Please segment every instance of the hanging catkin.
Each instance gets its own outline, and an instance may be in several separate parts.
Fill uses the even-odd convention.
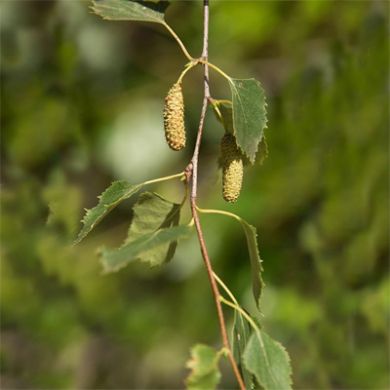
[[[170,89],[165,99],[164,114],[164,121],[165,137],[170,148],[177,151],[185,147],[186,141],[184,118],[184,104],[181,83],[176,83]]]
[[[228,202],[234,203],[238,198],[241,190],[243,179],[243,164],[242,155],[237,146],[233,135],[226,132],[221,141],[221,159],[223,175],[222,179],[223,181],[223,198]]]

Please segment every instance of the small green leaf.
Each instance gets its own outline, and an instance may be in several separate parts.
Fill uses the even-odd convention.
[[[166,228],[179,225],[180,213],[181,205],[173,203],[163,198],[155,193],[145,192],[141,194],[133,208],[133,218],[129,230],[126,244],[134,241],[144,235],[155,231],[162,228]],[[154,249],[149,253],[144,254],[145,260],[152,265],[159,264],[169,261],[174,255],[177,245],[177,241],[173,241],[163,246]]]
[[[242,375],[243,379],[248,390],[253,388],[253,377],[251,373],[246,369],[243,363],[242,358],[250,337],[251,330],[248,323],[238,311],[235,311],[234,316],[234,320],[232,336],[232,349],[234,358],[238,365]]]
[[[91,10],[104,19],[111,20],[128,20],[150,22],[164,24],[164,13],[170,2],[164,1],[156,3],[148,1],[117,0],[116,0],[96,0],[92,2]]]
[[[256,378],[259,384],[266,390],[287,390],[292,388],[290,359],[284,347],[278,342],[274,340],[261,330],[258,329],[252,333],[243,356],[244,365]]]
[[[130,197],[142,188],[143,184],[132,185],[126,181],[115,181],[99,196],[99,202],[97,206],[87,211],[82,221],[83,226],[74,243],[75,244],[79,243],[100,221],[107,214],[122,201]]]
[[[218,366],[219,356],[218,352],[214,349],[206,345],[198,344],[191,349],[191,359],[187,362],[187,366],[191,371],[186,381],[187,389],[192,390],[211,390],[215,389],[220,380],[221,376]]]
[[[101,259],[105,272],[113,272],[117,271],[125,266],[130,262],[138,259],[149,262],[152,266],[160,265],[164,260],[155,256],[155,251],[160,251],[162,246],[164,247],[171,242],[188,237],[192,231],[192,227],[182,225],[180,226],[160,229],[154,232],[148,233],[141,236],[133,241],[126,243],[118,249],[109,250],[104,248],[100,251]],[[152,263],[150,262],[159,258],[160,263]]]
[[[262,261],[260,257],[258,248],[257,239],[257,232],[255,227],[249,224],[244,220],[240,218],[241,223],[243,227],[246,237],[249,255],[251,264],[252,280],[252,286],[253,292],[257,306],[259,307],[262,290],[264,286],[264,283],[262,279],[262,272],[263,270],[262,265]]]
[[[263,131],[266,126],[266,107],[265,94],[260,82],[254,79],[229,79],[232,95],[233,120],[236,139],[238,145],[246,156],[247,156],[252,164],[254,163],[259,143],[263,136]]]

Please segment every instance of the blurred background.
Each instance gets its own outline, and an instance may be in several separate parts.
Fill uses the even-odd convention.
[[[165,145],[162,116],[163,100],[186,61],[176,43],[160,25],[104,21],[90,13],[87,1],[0,1],[1,54],[1,187],[1,377],[3,389],[182,389],[190,347],[197,342],[220,345],[215,309],[196,238],[181,243],[173,262],[157,270],[135,263],[118,273],[103,277],[96,252],[99,245],[116,246],[124,239],[131,215],[131,199],[112,212],[89,238],[75,248],[69,245],[79,228],[83,210],[96,204],[96,198],[113,180],[126,179],[134,183],[182,171],[191,155],[200,112],[202,93],[201,68],[187,75],[184,84],[189,147],[175,154]],[[234,211],[257,227],[266,284],[262,305],[264,330],[285,345],[292,359],[295,389],[389,389],[389,298],[388,107],[388,53],[389,3],[385,1],[211,1],[210,7],[210,60],[236,79],[254,77],[262,81],[268,97],[269,122],[266,134],[270,153],[263,165],[246,168],[243,192],[236,205],[224,204],[221,195],[221,176],[217,166],[219,141],[224,132],[209,110],[201,153],[199,206]],[[253,310],[248,256],[243,231],[235,221],[208,215],[202,217],[207,242],[215,269],[247,309]],[[200,1],[173,1],[166,18],[194,56],[200,55],[202,40],[202,5]],[[169,182],[151,188],[171,200],[178,201],[183,196],[181,183]],[[214,98],[229,98],[228,86],[219,75],[211,72],[211,90]],[[236,386],[228,365],[223,363],[224,376],[220,387],[227,390]],[[230,325],[233,313],[225,311]]]

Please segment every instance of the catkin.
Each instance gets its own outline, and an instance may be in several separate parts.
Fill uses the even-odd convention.
[[[241,190],[243,179],[243,163],[242,154],[237,147],[234,136],[232,134],[226,133],[221,140],[221,159],[223,175],[222,179],[223,183],[223,197],[227,202],[234,203],[238,198]]]
[[[184,104],[181,83],[175,83],[169,91],[165,99],[164,114],[163,112],[164,120],[165,137],[170,148],[177,151],[183,149],[186,143],[186,139],[184,119]]]

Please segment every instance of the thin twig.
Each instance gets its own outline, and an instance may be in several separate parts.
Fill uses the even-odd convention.
[[[209,0],[204,0],[204,24],[203,43],[202,58],[204,61],[204,94],[196,142],[192,159],[186,170],[186,177],[189,184],[191,179],[191,192],[190,201],[192,214],[196,229],[200,245],[201,252],[205,265],[216,306],[220,328],[221,335],[223,344],[228,353],[228,357],[241,390],[245,390],[245,386],[239,370],[234,358],[229,342],[226,327],[218,286],[214,276],[214,273],[208,253],[203,234],[196,205],[197,191],[198,165],[199,153],[204,125],[205,117],[210,97],[209,82],[208,57],[208,36],[209,14]]]

